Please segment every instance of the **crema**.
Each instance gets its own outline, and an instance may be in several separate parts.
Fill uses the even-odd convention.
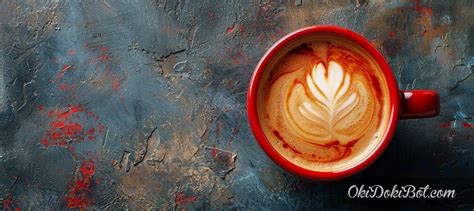
[[[321,35],[289,46],[268,65],[259,87],[257,103],[259,120],[261,124],[265,135],[273,147],[282,155],[291,162],[304,168],[319,171],[333,171],[345,168],[363,160],[379,143],[387,127],[390,114],[389,91],[383,72],[370,54],[350,41],[330,35],[325,36]]]

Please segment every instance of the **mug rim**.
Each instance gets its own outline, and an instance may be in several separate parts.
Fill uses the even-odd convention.
[[[398,87],[395,78],[389,65],[385,58],[376,48],[372,43],[362,36],[355,32],[338,26],[326,25],[317,25],[300,29],[288,34],[279,40],[271,47],[267,51],[256,66],[249,84],[247,98],[247,112],[251,128],[257,141],[263,150],[278,166],[291,173],[304,178],[312,180],[333,180],[347,177],[359,172],[367,167],[375,161],[383,152],[389,143],[394,133],[399,114],[400,104],[400,96]],[[390,98],[390,114],[387,127],[380,142],[375,147],[367,156],[357,163],[341,170],[335,171],[317,171],[301,167],[288,160],[275,150],[270,143],[264,133],[258,117],[257,100],[258,92],[261,76],[266,66],[277,52],[284,48],[289,42],[304,36],[318,33],[333,34],[342,38],[353,42],[368,52],[374,59],[380,67],[383,73],[388,86]]]

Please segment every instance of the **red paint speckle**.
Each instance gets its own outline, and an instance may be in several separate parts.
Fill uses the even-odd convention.
[[[73,151],[76,149],[72,146],[67,146],[67,149],[72,152]]]
[[[443,123],[438,126],[441,128],[450,128],[452,124],[451,120],[450,122]]]
[[[464,122],[463,125],[464,128],[469,129],[474,129],[474,125],[467,122]]]
[[[14,203],[13,196],[12,194],[8,194],[3,200],[2,203],[3,201],[3,210],[12,210],[14,205],[13,205]],[[18,209],[20,208],[15,208]]]
[[[235,24],[236,23],[232,24],[232,26],[228,28],[227,27],[226,33],[229,34],[233,32],[234,32],[235,28]]]
[[[41,141],[43,145],[46,145],[44,146],[49,147],[50,146],[48,140],[46,139],[42,139]]]
[[[96,202],[92,197],[93,186],[94,181],[93,176],[95,172],[95,166],[93,160],[86,160],[82,162],[82,163],[79,169],[79,175],[74,180],[70,181],[65,198],[67,203],[67,208],[77,208],[82,209],[86,208]]]
[[[184,201],[186,203],[195,202],[197,197],[195,196],[189,196],[191,197],[186,197]]]
[[[62,83],[59,87],[60,90],[65,91],[69,90],[69,84],[64,82],[65,83]]]
[[[179,205],[181,204],[183,200],[184,194],[179,194],[177,195],[176,204]]]
[[[277,33],[278,34],[283,36],[287,33],[280,29],[286,26],[279,25],[275,20],[274,22],[275,15],[274,11],[275,11],[277,5],[275,1],[269,1],[260,5],[259,9],[256,14],[252,19],[252,21],[248,22],[241,26],[240,30],[240,36],[245,37],[251,34],[253,39],[249,42],[253,45],[255,45],[258,43],[262,43],[267,42],[278,39]]]
[[[85,158],[80,158],[75,151],[75,144],[88,140],[93,141],[97,139],[97,135],[102,134],[105,130],[105,125],[98,123],[99,116],[74,103],[65,107],[49,109],[43,113],[48,113],[48,123],[43,126],[45,130],[40,139],[40,143],[46,147],[50,147],[54,146],[66,148],[74,160],[82,160],[82,161],[73,179],[68,178],[69,182],[64,198],[67,204],[67,208],[77,208],[83,210],[95,202],[92,196],[94,186],[100,183],[100,179],[94,178],[95,171],[94,160],[84,160]],[[64,65],[52,81],[53,83],[60,82],[59,90],[63,91],[67,91],[64,99],[70,102],[74,102],[76,85],[61,81],[69,71],[75,70],[74,65]],[[90,57],[88,61],[91,64],[95,63],[97,69],[100,62],[112,62],[112,55],[107,47],[102,45],[94,45],[84,44],[84,48],[94,51],[94,56]],[[118,91],[121,85],[121,78],[112,74],[112,81],[111,85],[113,90]],[[69,50],[66,54],[71,55],[78,54],[75,50]],[[38,106],[38,110],[45,110],[44,106]],[[57,59],[53,61],[58,63],[63,62]]]
[[[95,132],[100,129],[98,127],[101,125],[94,127],[89,126],[87,130],[86,128],[88,124],[87,120],[92,119],[97,122],[98,116],[88,111],[86,111],[80,106],[76,106],[68,105],[66,110],[60,109],[51,109],[48,116],[50,119],[49,126],[43,135],[41,142],[45,147],[56,146],[68,148],[73,144],[83,141],[87,135],[89,140],[95,140]]]
[[[99,50],[100,51],[98,56],[95,58],[90,58],[88,62],[90,64],[95,64],[99,62],[110,62],[113,60],[108,48],[106,46],[102,45],[86,45],[88,44],[84,45],[84,48],[87,48],[93,51]]]
[[[81,109],[81,107],[77,106],[71,107],[73,106],[67,105],[68,110],[69,109],[74,113],[76,113],[80,111]]]
[[[185,198],[184,193],[182,193],[177,195],[177,198],[175,203],[177,204],[175,205],[187,204],[191,202],[195,202],[196,200],[196,196],[190,196],[186,197]]]
[[[112,59],[109,55],[103,54],[99,56],[98,59],[100,61],[112,61]]]
[[[393,39],[395,35],[395,33],[393,31],[389,33],[390,38],[392,38]]]
[[[426,7],[426,5],[422,5],[420,4],[420,0],[416,0],[416,4],[414,8],[416,11],[422,14],[428,14],[430,17],[432,14],[432,7]]]
[[[95,130],[96,129],[92,128],[87,131],[86,132],[87,136],[89,134],[91,134],[95,132]]]
[[[75,68],[73,66],[69,65],[64,65],[62,69],[52,81],[54,83],[58,82],[59,80],[60,79],[64,77],[66,71],[69,70],[74,70]]]
[[[212,147],[211,155],[214,159],[217,155],[217,152],[216,147],[214,144]]]

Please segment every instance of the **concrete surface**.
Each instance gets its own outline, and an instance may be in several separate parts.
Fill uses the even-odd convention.
[[[388,209],[397,207],[459,209],[473,210],[474,204],[474,119],[474,85],[473,80],[474,47],[474,2],[470,0],[448,1],[397,1],[340,0],[252,1],[243,0],[217,1],[163,0],[151,1],[126,0],[74,1],[22,1],[0,0],[0,202],[0,209],[133,209],[237,209],[248,210],[365,209],[369,208]],[[432,119],[400,121],[395,135],[385,153],[371,166],[359,174],[338,182],[308,182],[286,173],[269,160],[256,143],[247,121],[246,110],[246,90],[254,67],[262,55],[277,40],[295,29],[318,24],[340,25],[360,33],[373,42],[386,57],[393,69],[401,89],[435,89],[441,93],[441,116]],[[423,199],[349,199],[346,192],[352,184],[380,184],[385,186],[411,184],[456,190],[456,198],[443,200]]]

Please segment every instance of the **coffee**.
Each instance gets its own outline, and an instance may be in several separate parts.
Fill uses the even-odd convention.
[[[383,72],[370,54],[351,41],[332,35],[314,35],[291,43],[283,50],[266,66],[259,85],[257,101],[258,109],[258,117],[264,133],[270,143],[276,151],[289,161],[303,168],[318,171],[336,171],[346,168],[362,161],[380,142],[387,128],[390,114],[390,103],[389,90]]]

